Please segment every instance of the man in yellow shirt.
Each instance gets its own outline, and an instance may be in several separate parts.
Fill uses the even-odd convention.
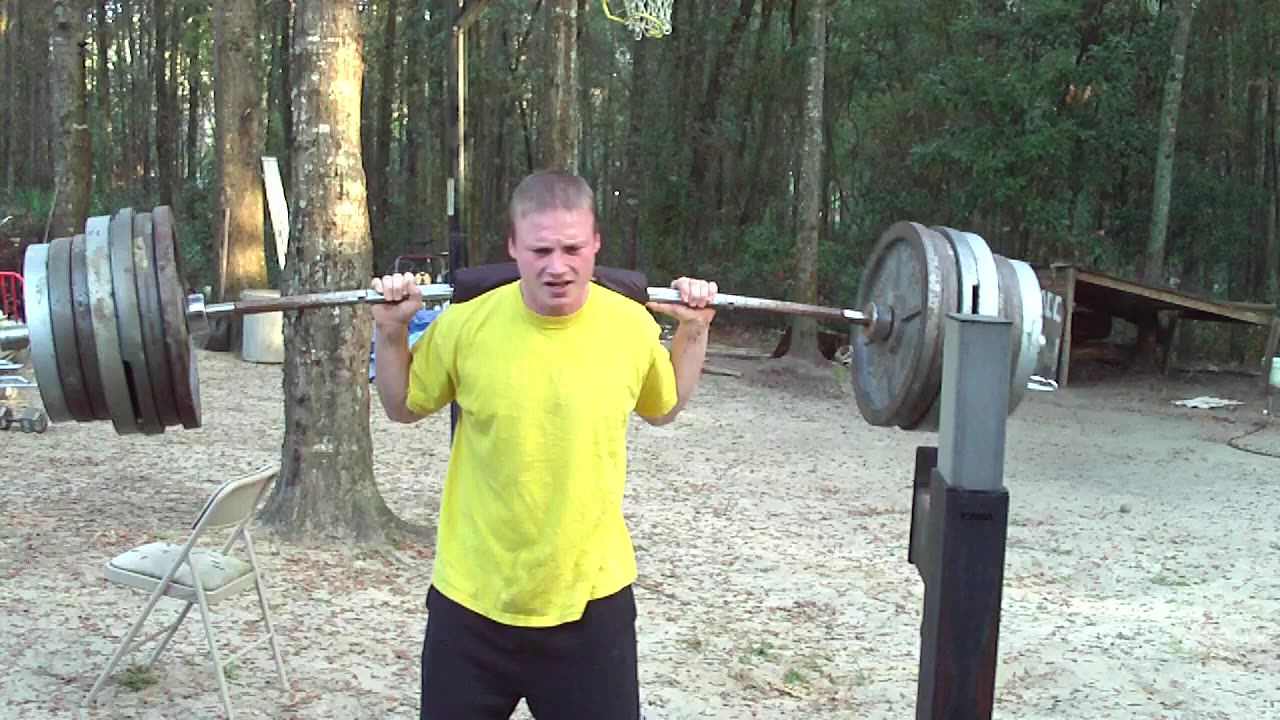
[[[632,411],[653,425],[670,423],[688,402],[702,372],[716,283],[686,278],[672,282],[683,302],[641,304],[591,281],[600,244],[592,192],[584,181],[569,172],[535,172],[512,193],[508,247],[521,275],[519,280],[447,308],[409,350],[408,323],[423,301],[411,274],[384,276],[372,284],[389,302],[373,307],[377,327],[376,390],[389,418],[410,424],[456,400],[460,413],[443,490],[422,660],[421,719],[486,720],[509,717],[522,697],[538,720],[636,720],[640,718],[633,585],[637,572],[634,551],[622,512],[626,467],[626,431]],[[660,343],[660,328],[648,310],[667,313],[679,321],[670,352]]]

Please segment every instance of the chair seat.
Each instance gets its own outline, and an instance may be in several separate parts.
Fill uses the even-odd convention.
[[[107,566],[108,579],[146,589],[153,588],[164,576],[182,550],[182,546],[167,542],[157,541],[131,549],[114,557]],[[253,572],[252,565],[237,558],[211,550],[196,548],[189,553],[189,563],[195,567],[201,584],[206,593],[216,594]],[[185,562],[174,575],[172,584],[188,591],[180,594],[194,593],[190,566]]]

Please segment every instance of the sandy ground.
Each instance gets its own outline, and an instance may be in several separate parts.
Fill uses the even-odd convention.
[[[1203,378],[1083,385],[1055,394],[1035,393],[1009,422],[1006,472],[1012,502],[995,708],[999,718],[1280,718],[1280,606],[1279,461],[1226,446],[1261,419],[1261,394],[1221,378]],[[749,372],[743,378],[707,376],[692,406],[673,427],[632,426],[628,515],[638,551],[642,692],[648,718],[906,718],[914,715],[923,583],[906,558],[913,448],[936,437],[870,427],[857,418],[849,395],[802,393],[749,380],[754,361],[714,360]],[[279,367],[249,365],[226,355],[200,354],[206,427],[149,438],[117,436],[108,423],[54,426],[44,435],[4,432],[0,514],[0,705],[3,718],[71,718],[146,596],[102,580],[102,564],[119,551],[158,538],[182,540],[204,499],[217,483],[277,458],[282,429]],[[286,694],[275,683],[265,646],[252,652],[236,667],[230,693],[241,718],[415,718],[431,547],[406,547],[394,552],[283,542],[262,530],[256,535],[294,692]],[[87,718],[215,718],[221,711],[199,621],[188,621],[151,675],[118,673]],[[447,413],[413,427],[396,426],[373,414],[377,483],[391,506],[408,519],[431,521],[447,459]],[[226,649],[262,631],[251,594],[215,607],[215,627]],[[1169,402],[1208,393],[1245,400],[1245,407],[1188,411]],[[1280,454],[1280,426],[1241,439],[1242,446]],[[164,602],[148,630],[174,617],[176,603]]]

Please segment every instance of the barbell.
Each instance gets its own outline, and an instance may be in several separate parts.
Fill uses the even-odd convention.
[[[171,427],[198,428],[202,423],[198,370],[194,351],[208,334],[210,318],[384,302],[382,295],[368,288],[215,303],[185,289],[175,216],[168,206],[159,206],[146,213],[124,207],[113,215],[89,217],[84,233],[27,246],[23,264],[26,324],[0,328],[0,349],[29,348],[37,388],[51,423],[110,421],[118,434],[161,434]],[[801,315],[848,325],[850,334],[852,388],[858,413],[871,425],[930,431],[937,430],[941,378],[944,317],[953,312],[1000,316],[1012,323],[1014,339],[1010,368],[1009,413],[1020,405],[1031,380],[1042,341],[1041,285],[1029,264],[993,253],[980,235],[907,221],[886,228],[873,248],[863,273],[855,310],[722,293],[718,293],[712,307]],[[420,285],[424,300],[462,302],[519,277],[513,263],[461,269],[446,283]],[[677,290],[648,286],[643,273],[600,266],[594,281],[639,301],[680,302]]]

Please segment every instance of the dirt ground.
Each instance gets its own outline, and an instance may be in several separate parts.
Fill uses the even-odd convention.
[[[1227,446],[1263,419],[1259,388],[1225,376],[1086,381],[1060,393],[1033,393],[1008,423],[1005,482],[1012,495],[995,704],[999,718],[1280,718],[1280,553],[1278,460]],[[643,703],[649,720],[696,718],[902,718],[914,715],[923,585],[906,560],[913,450],[937,436],[871,427],[860,420],[848,393],[799,391],[752,370],[767,361],[712,358],[712,365],[744,371],[742,378],[708,374],[680,422],[662,429],[633,424],[627,512],[639,558],[638,602]],[[283,419],[279,367],[247,364],[227,355],[199,355],[206,426],[150,438],[117,436],[109,423],[52,426],[45,434],[2,433],[4,480],[0,487],[0,712],[7,719],[77,717],[75,712],[146,596],[103,581],[102,565],[117,552],[158,538],[182,541],[201,503],[218,483],[278,458]],[[230,691],[240,718],[415,718],[430,546],[384,551],[282,541],[261,530],[255,534],[293,691],[276,686],[266,646],[251,651],[236,667]],[[197,614],[192,614],[152,674],[118,672],[85,718],[218,718],[221,710]],[[447,460],[447,412],[412,427],[392,425],[376,410],[372,418],[378,485],[392,508],[410,520],[431,522]],[[216,607],[214,625],[225,651],[261,633],[257,606],[248,593]],[[1171,401],[1205,394],[1243,400],[1244,406],[1215,410],[1176,408]],[[1239,440],[1240,446],[1280,455],[1279,424]],[[147,628],[152,631],[174,616],[177,603],[164,601]],[[146,647],[128,660],[145,661]]]

